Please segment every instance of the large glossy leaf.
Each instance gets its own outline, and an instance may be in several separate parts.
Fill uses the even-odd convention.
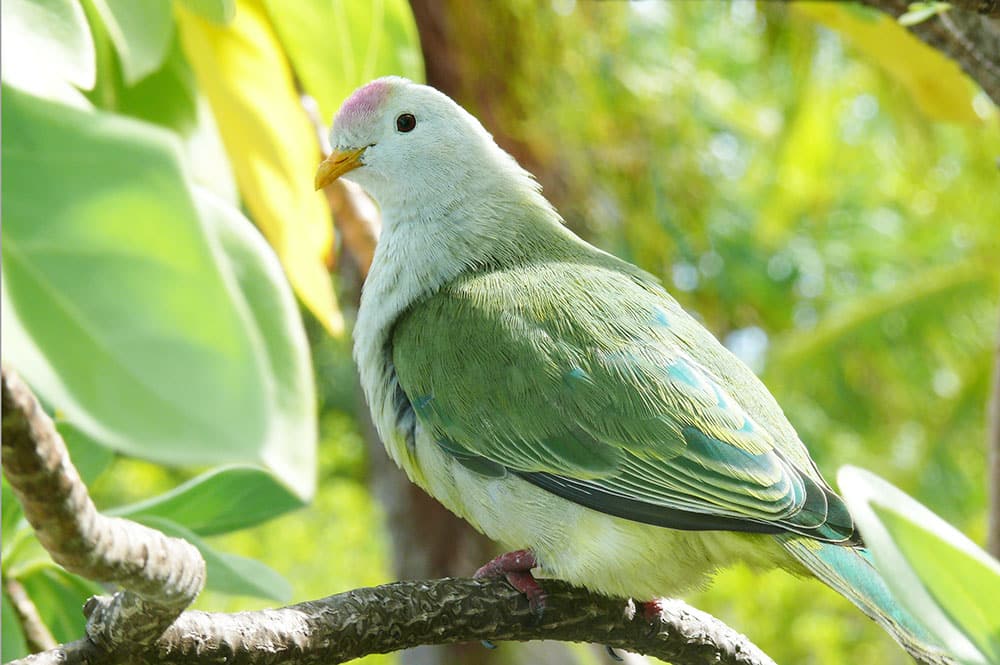
[[[85,602],[90,596],[106,593],[104,589],[99,585],[67,572],[52,564],[37,569],[19,580],[56,640],[61,643],[77,640],[84,635],[85,619],[82,609]]]
[[[137,520],[170,536],[185,539],[199,549],[206,564],[206,588],[212,590],[234,595],[244,595],[285,602],[291,598],[292,592],[290,584],[279,574],[259,561],[235,555],[218,552],[194,533],[166,518],[147,516],[137,516]]]
[[[976,665],[1000,662],[1000,563],[987,554],[960,532],[922,505],[878,476],[854,467],[843,467],[838,475],[839,485],[881,572],[893,593],[953,655],[963,662]]]
[[[890,75],[908,90],[921,110],[932,118],[947,121],[977,123],[982,121],[971,106],[975,88],[956,63],[937,50],[922,42],[889,16],[877,10],[862,13],[848,3],[834,2],[794,3],[793,10],[837,31],[866,56],[873,59]]]
[[[191,11],[217,24],[224,24],[232,20],[236,12],[235,0],[179,0]]]
[[[0,608],[0,620],[2,620],[2,640],[0,640],[0,660],[5,663],[18,658],[24,657],[28,652],[23,631],[5,591],[2,596],[2,608]]]
[[[109,514],[141,519],[148,516],[166,518],[185,527],[198,535],[205,536],[229,532],[255,525],[288,511],[303,506],[302,502],[265,472],[253,467],[228,467],[214,470],[195,478],[167,493],[143,502],[108,510]]]
[[[94,45],[89,26],[79,0],[5,0],[0,6],[0,18],[3,28],[0,44],[3,82],[47,98],[56,99],[82,107],[90,105],[76,88],[88,90],[94,86],[96,73]]]
[[[343,325],[327,266],[332,248],[331,215],[323,195],[313,191],[312,180],[320,153],[317,137],[301,106],[287,61],[259,0],[238,1],[235,20],[223,27],[179,7],[177,14],[183,46],[202,90],[209,99],[243,199],[252,216],[278,254],[299,297],[332,334],[342,333]]]
[[[198,97],[193,73],[185,59],[178,38],[173,39],[160,67],[137,83],[116,90],[117,107],[113,110],[174,129],[184,136],[196,126],[197,103]]]
[[[90,0],[99,13],[105,28],[117,52],[124,80],[127,85],[132,85],[160,68],[167,54],[173,32],[174,25],[169,0]]]
[[[0,486],[2,486],[2,503],[0,503],[0,511],[2,511],[2,533],[4,534],[3,541],[4,553],[6,557],[6,549],[15,530],[23,515],[20,505],[5,476],[0,479]]]
[[[418,35],[411,10],[406,0],[375,0],[371,2],[356,2],[349,0],[302,0],[298,2],[287,2],[283,0],[265,0],[268,12],[285,48],[306,91],[317,100],[323,120],[328,123],[338,107],[354,89],[374,78],[386,75],[401,75],[418,81],[424,75]]]
[[[196,197],[180,164],[178,140],[167,132],[114,115],[68,108],[4,87],[3,120],[6,133],[3,154],[4,227],[3,260],[3,355],[43,397],[90,437],[117,450],[170,464],[257,463],[266,466],[300,497],[309,497],[314,489],[315,410],[310,361],[298,311],[274,258],[252,226],[232,207],[202,192]]]

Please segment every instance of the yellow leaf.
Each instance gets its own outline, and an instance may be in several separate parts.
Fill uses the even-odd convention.
[[[928,117],[938,120],[969,123],[981,122],[972,105],[975,89],[956,64],[938,51],[925,44],[887,15],[873,10],[865,11],[849,3],[833,2],[808,2],[789,5],[794,11],[838,32],[859,51],[872,58],[895,79],[906,88],[918,106]]]
[[[199,86],[211,105],[245,205],[279,257],[297,295],[332,335],[341,335],[344,323],[332,287],[328,266],[333,244],[331,215],[322,193],[313,191],[313,175],[321,153],[317,137],[300,104],[289,65],[260,0],[238,0],[234,20],[224,26],[213,23],[176,4],[179,31],[185,53],[194,70]]]

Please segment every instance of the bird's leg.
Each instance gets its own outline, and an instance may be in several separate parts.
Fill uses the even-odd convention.
[[[538,565],[534,554],[529,550],[518,550],[498,556],[477,570],[473,578],[477,578],[504,576],[511,585],[526,596],[532,611],[539,614],[544,610],[546,595],[541,586],[531,573],[531,569]]]
[[[652,600],[639,603],[641,607],[643,616],[648,623],[652,623],[660,620],[661,615],[663,608],[661,604],[661,599],[654,599]]]

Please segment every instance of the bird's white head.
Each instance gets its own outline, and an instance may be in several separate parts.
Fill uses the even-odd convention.
[[[316,176],[317,190],[341,176],[360,185],[378,202],[384,214],[396,208],[420,208],[429,202],[447,206],[481,193],[485,185],[497,183],[497,177],[536,190],[535,182],[511,157],[497,146],[478,120],[440,91],[399,77],[385,77],[373,81],[355,91],[343,104],[336,116],[330,134],[331,154],[321,165]]]

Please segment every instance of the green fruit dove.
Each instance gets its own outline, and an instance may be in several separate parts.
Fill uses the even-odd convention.
[[[413,481],[484,534],[515,550],[480,568],[479,575],[503,575],[541,609],[545,596],[531,569],[604,594],[633,597],[655,611],[655,599],[704,586],[715,571],[740,561],[756,569],[779,567],[798,575],[816,575],[882,625],[905,649],[926,662],[949,663],[920,624],[895,603],[864,548],[846,505],[824,480],[778,404],[753,372],[686,313],[653,276],[581,240],[568,230],[537,184],[471,115],[438,90],[388,76],[355,91],[338,112],[330,136],[333,151],[316,172],[317,189],[343,175],[365,189],[381,207],[383,228],[363,293],[354,334],[354,352],[373,419],[390,456]]]

